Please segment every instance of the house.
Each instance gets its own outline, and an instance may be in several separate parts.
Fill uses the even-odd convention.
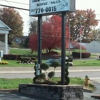
[[[16,44],[19,45],[25,42],[25,41],[28,36],[18,36],[14,37],[12,41]]]
[[[0,51],[3,51],[4,55],[6,53],[4,52],[5,50],[5,43],[1,41],[0,42]],[[8,45],[8,50],[7,50],[9,54],[10,47]]]
[[[8,47],[8,37],[9,31],[12,29],[8,27],[5,23],[0,20],[0,35],[4,35],[5,36],[4,39],[4,43],[2,42],[0,42],[0,50],[3,50],[3,54],[8,54],[9,53],[8,50],[9,52]],[[1,40],[0,39],[0,41],[1,41]]]
[[[84,45],[79,43],[76,41],[71,41],[70,43],[66,43],[66,48],[68,49],[70,46],[70,49],[80,49],[80,45],[81,47],[81,49],[84,50],[86,49]]]
[[[93,41],[89,43],[86,45],[86,51],[92,53],[100,53],[100,41]]]

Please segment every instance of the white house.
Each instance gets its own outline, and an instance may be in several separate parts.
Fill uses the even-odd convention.
[[[93,41],[89,43],[86,45],[86,51],[92,53],[100,53],[100,41]]]
[[[4,54],[8,54],[10,49],[9,45],[8,47],[8,51],[7,49],[8,53],[5,53],[5,43],[1,41],[0,42],[0,51],[3,51]]]
[[[3,50],[4,55],[5,54],[8,54],[8,37],[9,31],[12,29],[8,27],[5,23],[0,20],[0,35],[4,34],[5,36],[4,49],[2,49],[2,46],[1,47],[0,45],[0,50]],[[4,45],[2,43],[1,43],[1,45]]]

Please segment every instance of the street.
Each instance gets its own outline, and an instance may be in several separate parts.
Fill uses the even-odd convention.
[[[23,94],[16,92],[6,92],[0,91],[0,100],[45,100],[47,99],[39,98],[35,97]],[[95,99],[86,97],[82,100],[95,100]],[[85,92],[84,95],[87,95]],[[87,94],[90,95],[91,97],[91,94]],[[96,99],[96,100],[97,100],[98,99]]]
[[[80,71],[76,72],[77,71],[73,72],[69,72],[69,77],[76,77],[85,78],[86,74],[88,76],[90,80],[93,80],[97,82],[100,82],[100,71]],[[34,72],[32,73],[0,73],[0,78],[33,78],[34,76]],[[57,71],[55,75],[56,77],[60,77],[61,76],[61,72],[59,71]]]
[[[6,92],[0,91],[0,100],[45,100],[43,99],[34,97],[26,95],[16,92]]]

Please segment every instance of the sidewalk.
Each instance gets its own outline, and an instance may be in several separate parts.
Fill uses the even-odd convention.
[[[96,86],[96,90],[91,93],[87,92],[84,92],[84,99],[82,100],[100,100],[100,83],[94,82],[92,83]]]

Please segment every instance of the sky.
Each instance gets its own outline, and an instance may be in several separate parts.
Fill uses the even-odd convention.
[[[99,4],[100,0],[76,0],[76,5],[75,3],[76,9],[83,10],[85,10],[90,9],[95,10],[96,18],[96,19],[100,19],[100,12],[99,7],[100,9],[100,2]],[[0,0],[0,4],[5,5],[13,6],[22,8],[29,9],[29,0]],[[22,17],[24,22],[23,30],[24,36],[27,36],[29,31],[29,25],[30,19],[31,19],[29,15],[29,11],[21,10],[15,9],[17,10],[18,10],[18,11]],[[36,17],[33,17],[34,20]],[[0,7],[2,7],[1,5]]]

